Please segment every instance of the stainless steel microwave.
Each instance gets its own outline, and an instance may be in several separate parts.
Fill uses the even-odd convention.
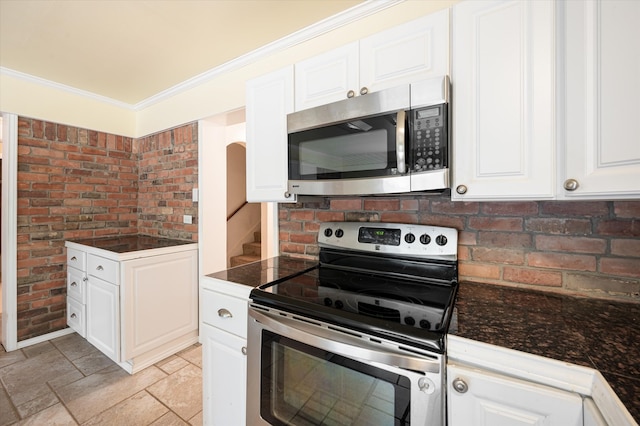
[[[449,100],[449,79],[445,76],[380,91],[293,113],[287,116],[288,138],[288,191],[293,194],[308,195],[358,195],[404,193],[418,191],[440,191],[450,187]]]

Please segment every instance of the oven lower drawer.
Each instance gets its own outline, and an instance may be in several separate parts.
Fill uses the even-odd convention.
[[[258,307],[254,303],[249,310],[248,341],[247,424],[260,425],[359,424],[394,425],[438,425],[443,423],[444,403],[443,391],[444,379],[444,359],[442,355],[415,352],[396,343],[313,320],[303,319],[281,311]]]

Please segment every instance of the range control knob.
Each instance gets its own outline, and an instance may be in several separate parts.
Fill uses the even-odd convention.
[[[415,319],[413,317],[409,316],[406,316],[404,320],[405,324],[409,325],[410,326],[414,326],[415,324]]]
[[[326,297],[325,299],[324,297],[323,303],[324,301],[324,305],[329,307],[333,305],[332,299],[328,297]]]
[[[339,238],[343,237],[344,233],[345,232],[341,229],[337,229],[335,232],[335,236],[338,238]]]
[[[415,235],[411,233],[409,233],[405,235],[404,239],[406,243],[413,243],[415,240]]]
[[[331,237],[333,233],[332,229],[330,228],[326,228],[324,231],[324,236],[327,237]]]
[[[436,244],[442,246],[446,245],[448,241],[447,237],[443,235],[440,235],[436,237]]]
[[[426,245],[430,243],[431,241],[431,237],[427,234],[422,234],[420,237],[420,242],[424,245]]]
[[[420,327],[424,329],[431,329],[431,325],[429,321],[425,319],[421,319],[419,323]]]
[[[337,309],[342,309],[344,306],[343,302],[339,300],[337,300],[334,304]]]

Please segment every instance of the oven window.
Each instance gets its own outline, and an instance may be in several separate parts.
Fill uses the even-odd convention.
[[[261,416],[272,425],[374,425],[381,426],[410,425],[410,380],[406,377],[289,339],[263,329],[261,356],[262,375],[261,382]]]

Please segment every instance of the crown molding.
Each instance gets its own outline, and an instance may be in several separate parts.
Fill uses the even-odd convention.
[[[134,106],[130,104],[107,97],[59,83],[7,68],[4,67],[0,67],[0,75],[11,77],[20,80],[37,85],[46,87],[61,91],[78,96],[115,106],[122,109],[134,110]]]
[[[221,75],[238,69],[263,58],[314,38],[400,3],[407,0],[367,0],[362,3],[273,42],[173,86],[135,104],[130,104],[90,92],[3,67],[0,67],[0,74],[18,79],[108,104],[124,109],[135,111],[139,111],[212,80]]]

